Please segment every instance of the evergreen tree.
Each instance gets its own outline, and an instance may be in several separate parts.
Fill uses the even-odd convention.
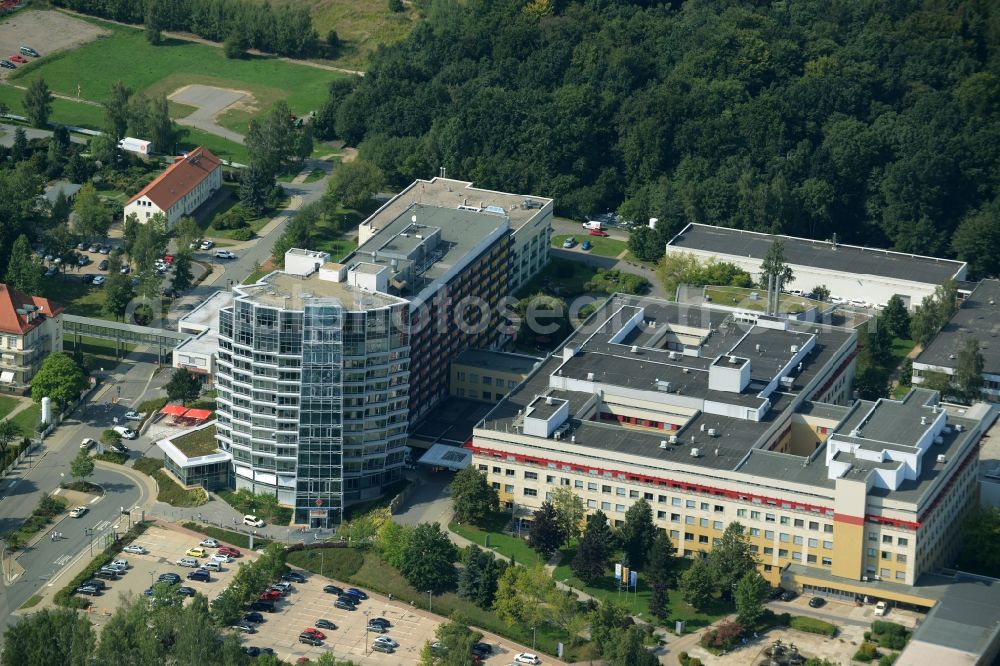
[[[5,281],[7,285],[25,294],[34,295],[39,293],[41,266],[31,250],[29,241],[26,235],[21,234],[13,244],[5,276]]]
[[[547,559],[561,547],[567,537],[562,530],[559,517],[550,501],[544,501],[538,510],[534,511],[529,537],[529,543],[534,550]]]
[[[43,128],[47,127],[52,108],[53,96],[43,78],[39,77],[31,80],[23,97],[23,104],[27,118],[33,127]]]
[[[669,605],[668,592],[676,584],[677,572],[676,550],[665,532],[660,531],[657,535],[650,550],[645,572],[651,591],[650,612],[661,620],[666,620]]]
[[[105,122],[106,131],[111,134],[116,142],[125,137],[129,122],[129,103],[132,91],[120,81],[116,81],[112,85],[109,98],[104,102]]]
[[[252,159],[248,168],[244,170],[241,176],[239,193],[240,203],[255,216],[263,215],[269,195],[275,185],[274,174],[260,160]]]
[[[191,253],[186,248],[176,254],[173,262],[174,274],[172,281],[172,285],[173,289],[179,292],[187,290],[192,284],[193,279]]]
[[[177,139],[177,126],[170,118],[167,99],[163,94],[148,99],[146,120],[150,139],[153,145],[153,150],[158,153],[170,155],[174,153]]]
[[[162,41],[162,32],[166,27],[166,20],[167,8],[164,4],[164,0],[146,0],[145,5],[144,32],[147,42],[153,45],[159,45]]]
[[[587,524],[583,534],[579,541],[575,557],[571,563],[571,567],[576,576],[587,585],[593,585],[605,574],[610,554],[613,547],[613,535],[606,515],[599,510],[587,518]]]
[[[653,523],[651,507],[645,499],[639,499],[626,511],[625,522],[619,532],[619,536],[625,556],[625,562],[631,569],[642,570],[645,564],[649,550],[653,543],[656,533],[656,529]]]
[[[891,337],[904,339],[908,339],[910,335],[910,315],[902,299],[899,295],[893,295],[889,300],[880,318]]]
[[[483,551],[476,545],[471,545],[466,549],[464,567],[461,571],[458,579],[457,590],[458,595],[467,599],[474,600],[478,595],[479,590],[483,573],[483,564],[482,559]]]
[[[111,254],[109,260],[108,279],[104,286],[105,294],[105,301],[103,307],[106,314],[119,321],[123,320],[128,307],[135,296],[135,292],[129,276],[120,272],[122,262],[120,254],[116,252]]]
[[[774,277],[780,288],[790,283],[795,275],[785,260],[783,240],[777,239],[772,242],[768,250],[768,252],[761,266],[761,280],[760,287],[766,289],[768,286],[770,277]]]
[[[19,126],[15,128],[11,154],[15,162],[27,158],[29,149],[26,133],[23,127]]]

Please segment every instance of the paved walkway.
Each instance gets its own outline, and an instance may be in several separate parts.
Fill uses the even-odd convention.
[[[194,127],[242,145],[244,144],[244,136],[219,125],[216,121],[217,116],[233,105],[238,103],[251,94],[245,91],[202,85],[187,85],[171,93],[168,98],[180,104],[194,107],[194,111],[185,117],[176,119],[178,124]]]

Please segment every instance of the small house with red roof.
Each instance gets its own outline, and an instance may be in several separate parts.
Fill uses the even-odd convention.
[[[43,297],[27,295],[4,284],[0,284],[0,389],[19,389],[28,386],[32,378],[41,366],[46,356],[54,352],[61,352],[63,348],[62,321],[63,308]]]
[[[177,159],[165,171],[129,200],[124,209],[125,218],[134,213],[140,223],[145,223],[157,213],[164,214],[167,229],[172,229],[181,217],[190,215],[222,186],[222,171],[220,159],[204,147],[199,147]]]

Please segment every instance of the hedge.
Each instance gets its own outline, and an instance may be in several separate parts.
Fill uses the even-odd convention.
[[[909,639],[910,633],[905,626],[896,623],[877,620],[872,623],[871,637],[875,639],[879,645],[891,649],[900,650],[905,646]]]
[[[837,627],[830,623],[814,618],[801,616],[791,617],[789,624],[790,628],[809,633],[813,633],[833,637],[837,632]]]
[[[193,522],[184,522],[183,527],[227,543],[240,548],[249,548],[249,535],[234,531],[200,524]],[[271,540],[258,536],[254,538],[254,550],[262,548],[270,544]]]
[[[859,648],[853,656],[853,660],[857,661],[868,662],[874,660],[878,655],[877,649],[876,645],[870,642],[863,642]]]
[[[57,605],[77,609],[85,609],[91,605],[91,600],[76,596],[75,592],[84,582],[93,578],[99,569],[114,559],[121,551],[124,546],[130,543],[147,530],[149,522],[135,523],[131,529],[108,546],[103,552],[98,555],[76,576],[64,587],[58,591],[54,597],[54,601]]]

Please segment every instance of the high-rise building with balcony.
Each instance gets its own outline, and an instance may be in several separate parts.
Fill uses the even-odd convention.
[[[234,302],[220,311],[216,377],[218,414],[217,430],[220,447],[232,455],[236,487],[276,494],[281,504],[295,507],[295,523],[324,528],[339,521],[344,503],[380,494],[384,486],[400,478],[408,420],[410,342],[407,300],[383,292],[388,269],[359,262],[349,271],[343,264],[330,264],[326,253],[292,249],[286,255],[286,269],[269,274],[253,285],[236,287]]]

